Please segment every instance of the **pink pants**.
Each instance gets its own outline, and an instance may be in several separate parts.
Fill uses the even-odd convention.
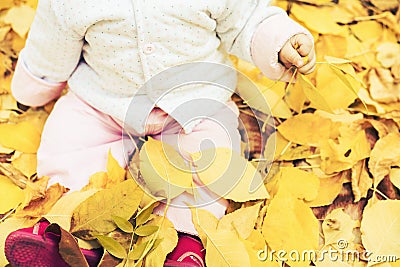
[[[91,175],[100,171],[105,171],[109,150],[122,167],[128,166],[126,160],[130,154],[134,152],[135,146],[128,136],[124,135],[121,125],[111,117],[98,111],[79,98],[73,92],[69,92],[58,100],[44,127],[40,146],[37,154],[38,160],[37,171],[39,176],[50,176],[50,183],[59,183],[69,188],[73,191],[79,190],[87,184]],[[204,119],[195,127],[191,133],[185,134],[179,124],[169,118],[170,122],[162,129],[162,126],[168,116],[161,109],[154,109],[149,116],[145,134],[174,146],[179,146],[183,151],[196,152],[206,148],[207,144],[217,147],[227,147],[240,152],[240,136],[238,130],[238,110],[234,102],[229,102],[222,110],[211,118]],[[227,201],[217,197],[205,187],[199,187],[199,196],[194,197],[188,193],[184,193],[173,199],[166,215],[178,231],[196,234],[191,218],[191,212],[186,203],[194,206],[208,203],[201,208],[211,211],[218,219],[224,215],[227,205]],[[164,211],[165,207],[162,203],[154,211],[161,215]]]

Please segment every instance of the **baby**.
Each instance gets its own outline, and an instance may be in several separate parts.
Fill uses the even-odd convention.
[[[107,157],[109,150],[122,167],[126,167],[135,145],[128,136],[148,136],[172,145],[178,150],[193,153],[207,148],[203,141],[208,139],[213,147],[224,147],[240,151],[240,136],[238,130],[238,109],[231,99],[232,91],[217,85],[211,81],[223,81],[235,88],[236,77],[223,69],[231,69],[229,53],[254,64],[269,78],[287,81],[292,73],[287,70],[294,66],[303,74],[311,73],[316,65],[312,36],[307,30],[291,20],[281,8],[270,6],[269,0],[206,0],[202,1],[180,0],[68,0],[39,0],[37,12],[28,37],[25,48],[21,51],[12,82],[12,92],[18,103],[34,107],[41,106],[59,97],[45,125],[38,153],[38,176],[49,176],[51,183],[59,183],[73,190],[78,190],[88,183],[90,175],[106,168]],[[180,234],[177,248],[168,257],[165,266],[204,266],[204,251],[191,220],[191,213],[186,204],[209,203],[203,207],[220,219],[224,214],[227,206],[226,200],[217,197],[205,187],[200,187],[200,199],[195,199],[190,193],[183,193],[173,199],[166,215]],[[21,230],[34,236],[39,234],[32,229],[42,229],[37,226],[12,232],[6,244],[6,255],[12,266],[56,266],[61,260],[57,253],[50,254],[50,246],[57,246],[56,242],[39,243],[34,253],[19,255],[27,235],[18,235]],[[155,212],[162,215],[164,208],[161,204]],[[68,93],[60,96],[68,82]],[[194,80],[202,82],[187,84],[193,75]],[[193,175],[195,185],[202,183]],[[172,88],[176,81],[180,86]],[[303,57],[307,57],[307,62],[303,62]]]

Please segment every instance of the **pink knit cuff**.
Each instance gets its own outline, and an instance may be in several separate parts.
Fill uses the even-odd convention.
[[[267,77],[274,80],[281,78],[286,69],[278,60],[278,53],[286,42],[293,36],[302,33],[306,34],[312,41],[313,38],[309,31],[291,19],[285,14],[276,14],[276,15],[269,17],[259,24],[253,36],[251,46],[251,55],[254,63],[263,73]],[[285,76],[281,81],[286,81]]]
[[[22,58],[20,57],[17,63],[14,75],[12,80],[11,87],[12,94],[16,100],[22,104],[27,106],[31,106],[35,107],[44,105],[60,96],[61,92],[66,87],[66,82],[53,83],[37,77],[29,71]]]

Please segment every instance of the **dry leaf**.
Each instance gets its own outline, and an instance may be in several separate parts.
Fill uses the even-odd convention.
[[[24,206],[17,210],[15,215],[19,217],[35,217],[39,218],[43,216],[49,212],[54,205],[68,190],[59,184],[52,184],[46,191],[45,195],[41,198],[32,199],[27,206]]]
[[[29,178],[36,174],[37,159],[35,154],[21,153],[18,157],[13,159],[12,161],[12,165],[16,168],[21,171],[22,174]]]
[[[369,169],[373,176],[374,180],[374,185],[376,186],[382,181],[384,177],[390,173],[390,166],[396,166],[400,167],[400,133],[391,133],[386,136],[380,139],[376,142],[375,146],[371,152],[370,159],[368,165]]]

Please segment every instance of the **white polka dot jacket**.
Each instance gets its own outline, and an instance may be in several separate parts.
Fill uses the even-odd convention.
[[[24,48],[21,52],[12,83],[12,93],[20,103],[31,106],[43,105],[59,96],[66,83],[75,94],[100,111],[110,115],[118,121],[126,123],[129,128],[139,133],[143,132],[144,123],[150,110],[156,105],[170,114],[188,131],[204,116],[211,115],[219,106],[212,103],[226,103],[235,89],[237,79],[228,55],[231,54],[257,65],[268,78],[277,79],[285,69],[278,61],[278,53],[285,42],[295,34],[305,33],[311,36],[308,31],[290,19],[282,9],[272,6],[269,0],[73,0],[39,0],[37,11]],[[264,43],[258,51],[252,50],[255,41]],[[255,38],[256,34],[263,38]]]

